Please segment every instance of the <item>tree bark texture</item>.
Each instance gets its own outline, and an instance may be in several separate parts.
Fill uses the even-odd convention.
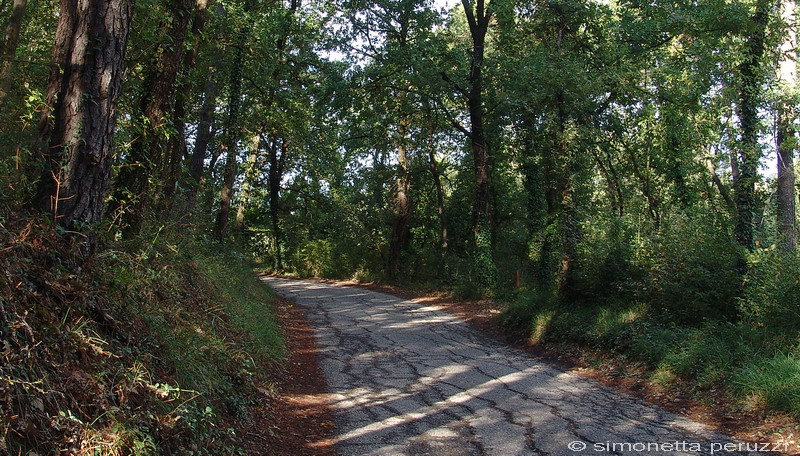
[[[14,0],[11,17],[5,31],[2,52],[2,60],[0,68],[0,106],[3,104],[11,87],[13,61],[15,58],[27,5],[27,0]]]
[[[141,228],[153,205],[164,204],[164,189],[153,189],[150,182],[156,182],[157,187],[163,180],[162,176],[168,172],[169,154],[167,150],[169,144],[163,131],[172,123],[173,105],[176,93],[176,81],[183,62],[182,55],[192,9],[194,5],[194,0],[171,0],[167,2],[170,19],[165,40],[160,46],[155,63],[145,78],[144,85],[145,90],[138,105],[145,122],[140,138],[133,143],[126,161],[128,166],[122,167],[116,184],[131,195],[132,201],[125,207],[123,223],[135,231]],[[123,203],[127,196],[118,191],[119,203]]]
[[[45,171],[38,189],[35,204],[43,210],[53,213],[58,223],[64,226],[74,226],[77,222],[91,224],[102,221],[104,213],[105,195],[109,185],[113,152],[116,106],[121,91],[125,52],[131,15],[132,0],[61,0],[50,77],[47,92],[48,107],[42,115],[41,136],[48,148],[45,152]]]

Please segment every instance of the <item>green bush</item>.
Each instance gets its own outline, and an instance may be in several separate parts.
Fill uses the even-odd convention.
[[[683,214],[665,222],[659,234],[643,245],[637,256],[648,272],[642,288],[642,299],[659,309],[664,309],[667,315],[682,323],[697,323],[706,318],[717,319],[723,317],[732,319],[736,314],[736,298],[741,290],[741,250],[721,224],[700,215]]]
[[[745,280],[745,289],[740,304],[743,315],[750,324],[773,331],[780,337],[785,337],[791,340],[800,332],[800,273],[800,257],[797,253],[789,254],[784,254],[772,249],[753,252],[750,257],[750,268]]]

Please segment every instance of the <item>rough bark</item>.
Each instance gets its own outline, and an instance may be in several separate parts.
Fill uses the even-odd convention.
[[[11,87],[13,61],[16,55],[19,39],[27,5],[27,0],[14,0],[11,17],[6,29],[4,36],[2,60],[0,68],[0,106],[3,104]]]
[[[170,19],[166,34],[166,40],[160,45],[154,65],[145,78],[144,85],[145,90],[139,102],[139,110],[145,121],[140,138],[133,143],[126,161],[128,166],[121,168],[117,183],[117,203],[123,205],[123,225],[135,232],[141,228],[152,207],[164,204],[164,188],[155,191],[151,186],[152,177],[160,177],[167,172],[169,158],[168,145],[163,131],[172,121],[171,117],[176,88],[176,80],[183,62],[182,57],[191,10],[194,6],[194,0],[176,0],[167,2]],[[132,199],[126,203],[129,194]]]
[[[735,229],[735,236],[739,244],[751,251],[754,247],[754,236],[757,206],[755,189],[758,178],[758,166],[762,153],[758,139],[758,113],[762,81],[761,61],[765,51],[766,29],[771,1],[766,0],[758,0],[755,11],[751,19],[752,29],[748,37],[744,58],[740,66],[740,84],[738,114],[740,126],[740,137],[737,161],[738,167],[738,174],[734,184],[734,194],[737,210],[737,219]]]
[[[41,125],[41,136],[48,149],[44,152],[45,168],[35,199],[35,206],[52,213],[59,224],[74,227],[79,224],[96,224],[104,218],[105,197],[110,181],[117,100],[121,91],[125,52],[131,15],[131,0],[61,0],[60,11],[47,93],[48,107],[43,113]]]

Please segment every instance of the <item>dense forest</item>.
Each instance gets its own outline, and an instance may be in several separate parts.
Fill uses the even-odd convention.
[[[0,81],[0,227],[5,240],[24,217],[73,248],[69,271],[133,245],[150,253],[160,238],[191,238],[211,249],[232,252],[273,273],[386,282],[408,287],[446,289],[461,297],[495,299],[509,304],[501,319],[511,328],[538,343],[577,342],[624,354],[649,367],[655,380],[667,383],[689,378],[700,392],[720,386],[762,408],[800,415],[800,289],[794,156],[797,149],[796,6],[793,0],[465,0],[448,3],[417,0],[7,0],[0,7],[0,25],[4,29]],[[0,304],[12,306],[19,286],[8,271]],[[25,319],[22,307],[0,311]],[[16,373],[0,379],[13,387]]]

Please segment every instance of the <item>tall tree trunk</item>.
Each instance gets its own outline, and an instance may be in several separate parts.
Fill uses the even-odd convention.
[[[131,15],[131,0],[61,0],[60,11],[47,93],[48,107],[42,115],[41,135],[48,149],[44,154],[46,164],[44,174],[37,192],[35,205],[54,214],[56,221],[63,226],[98,223],[103,219],[105,207],[105,195],[109,185],[113,152],[116,106],[121,91],[125,52]]]
[[[754,249],[754,233],[757,205],[755,189],[758,178],[758,167],[762,153],[758,139],[758,111],[763,79],[761,73],[761,61],[765,51],[766,30],[771,2],[767,0],[757,0],[755,14],[751,17],[752,30],[749,34],[743,62],[740,67],[741,82],[738,114],[741,132],[738,156],[738,177],[734,182],[734,191],[737,213],[735,236],[740,245],[750,250]]]
[[[491,9],[487,8],[485,0],[475,0],[473,6],[473,0],[462,0],[470,31],[472,43],[470,69],[468,78],[469,88],[466,95],[470,121],[469,137],[473,156],[473,165],[476,185],[473,212],[474,253],[473,266],[476,278],[484,288],[493,288],[496,283],[496,269],[492,255],[490,208],[490,164],[489,149],[484,126],[483,82],[483,73],[486,36],[492,15]]]
[[[261,131],[254,133],[250,143],[250,152],[245,167],[245,175],[242,183],[240,196],[237,207],[237,212],[235,218],[235,230],[241,233],[244,229],[244,222],[246,206],[250,197],[251,188],[258,173],[257,166],[257,162],[259,151],[261,144]]]
[[[180,178],[183,161],[187,159],[188,151],[186,140],[186,117],[188,100],[194,89],[194,78],[189,77],[196,66],[198,54],[203,43],[202,36],[205,28],[209,4],[209,0],[194,0],[194,12],[191,30],[191,45],[185,54],[181,71],[184,76],[176,92],[174,110],[172,116],[175,128],[175,133],[170,141],[168,149],[168,160],[166,172],[163,178],[164,198],[163,211],[168,212],[171,208],[178,182]]]
[[[117,182],[117,203],[122,204],[129,196],[133,199],[124,210],[122,221],[133,233],[140,229],[148,216],[151,206],[163,203],[163,190],[154,192],[151,186],[151,179],[161,182],[159,178],[167,172],[168,155],[167,150],[168,146],[163,131],[171,121],[170,116],[175,96],[176,80],[181,67],[184,42],[186,38],[191,9],[194,5],[194,0],[167,0],[170,19],[166,34],[166,40],[161,45],[156,57],[155,64],[145,78],[144,85],[145,91],[140,100],[139,107],[145,120],[145,124],[140,138],[132,144],[126,167],[121,168]]]
[[[489,157],[488,142],[486,138],[484,124],[483,87],[483,67],[485,47],[485,40],[492,12],[486,8],[485,0],[476,0],[474,9],[472,0],[462,0],[462,4],[467,17],[472,40],[471,59],[469,78],[469,89],[467,93],[467,102],[471,126],[470,133],[470,140],[473,157],[473,164],[475,175],[476,189],[473,212],[473,229],[478,232],[485,228],[484,224],[488,225],[490,193],[489,188],[490,184]]]
[[[11,87],[12,79],[12,71],[13,61],[15,58],[24,17],[27,4],[27,0],[14,0],[11,17],[5,31],[2,52],[2,62],[0,62],[0,106],[2,106]]]
[[[230,74],[229,87],[228,117],[226,122],[224,147],[226,151],[226,163],[222,188],[220,192],[220,207],[216,217],[214,229],[214,237],[220,242],[224,241],[228,228],[230,211],[234,189],[234,185],[237,172],[237,151],[240,134],[239,115],[242,93],[242,68],[244,64],[245,48],[250,32],[249,25],[241,25],[238,35],[237,46],[235,51]],[[250,9],[249,3],[245,8],[246,14]]]
[[[394,220],[389,245],[387,268],[388,275],[393,280],[397,280],[400,276],[401,252],[407,247],[409,240],[409,222],[412,210],[410,195],[411,184],[409,170],[409,159],[407,151],[408,118],[403,115],[398,124],[398,129],[396,145],[397,151],[398,167],[394,198],[393,212]]]
[[[797,245],[796,196],[794,160],[797,133],[794,128],[792,120],[795,116],[793,107],[787,103],[782,106],[777,118],[778,128],[776,137],[778,158],[777,189],[777,215],[779,243],[781,250],[785,252],[791,252],[795,250]]]
[[[442,258],[446,256],[448,248],[448,227],[445,209],[445,204],[444,191],[441,180],[441,173],[435,155],[434,121],[430,107],[426,106],[426,115],[428,119],[427,144],[427,150],[429,167],[434,183],[434,189],[436,193],[437,214],[439,218],[440,226],[440,241]]]
[[[280,217],[280,195],[281,185],[287,157],[288,147],[285,139],[281,139],[280,146],[278,137],[272,136],[269,151],[269,172],[268,176],[269,198],[269,206],[272,223],[273,233],[275,244],[275,267],[276,271],[282,271],[283,267],[282,243],[283,239]]]
[[[577,247],[580,236],[580,230],[576,218],[574,196],[573,179],[575,172],[575,153],[571,151],[566,129],[568,119],[565,109],[564,93],[560,91],[557,96],[558,124],[558,140],[559,156],[563,163],[563,168],[558,183],[560,230],[562,248],[560,261],[558,266],[556,288],[560,296],[568,296],[573,285],[575,272],[575,262],[577,258]]]
[[[777,115],[777,124],[776,147],[778,159],[777,182],[777,219],[779,242],[780,249],[785,252],[793,252],[797,246],[796,195],[794,161],[795,150],[797,146],[797,134],[793,124],[796,114],[794,107],[785,94],[792,94],[796,87],[797,72],[796,57],[796,31],[795,2],[791,0],[784,0],[781,5],[781,16],[787,27],[786,33],[780,49],[780,60],[778,70],[778,80],[783,84],[781,88],[784,92],[777,103],[776,109]]]
[[[212,137],[212,129],[219,88],[216,80],[218,73],[212,66],[209,70],[209,75],[205,84],[203,102],[199,114],[199,121],[193,151],[189,160],[188,168],[189,182],[185,190],[187,209],[190,212],[196,208],[197,200],[197,195],[202,185],[204,173],[204,163]]]

